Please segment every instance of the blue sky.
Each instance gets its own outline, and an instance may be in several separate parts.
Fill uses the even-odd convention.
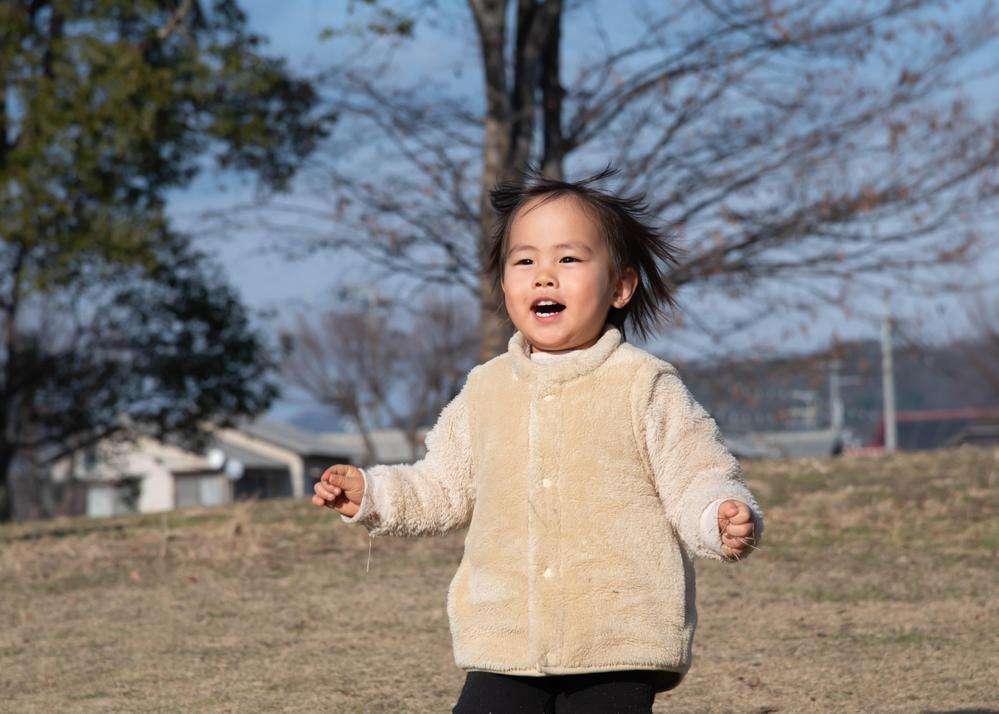
[[[178,225],[204,238],[202,245],[217,256],[250,308],[272,316],[261,318],[264,325],[271,325],[275,316],[329,307],[340,276],[358,268],[343,258],[320,252],[303,261],[290,261],[266,247],[275,238],[250,231],[221,241],[198,233],[198,212],[253,199],[248,183],[226,176],[203,175],[190,188],[172,194],[169,211]],[[289,0],[280,3],[264,0],[244,0],[252,29],[269,38],[271,52],[285,56],[293,68],[312,69],[330,61],[335,47],[318,39],[323,27],[340,26],[349,18],[345,10],[353,3]],[[459,31],[472,20],[465,13],[456,15],[456,27],[438,29],[401,48],[398,62],[446,82],[466,84],[474,90],[479,82],[477,52],[470,32]],[[860,314],[849,318],[832,309],[814,319],[807,334],[796,328],[781,327],[779,318],[744,340],[731,343],[726,349],[749,350],[753,339],[763,336],[779,341],[791,352],[823,346],[834,332],[841,338],[875,336],[882,296],[873,294],[862,299]],[[945,296],[929,299],[915,291],[894,293],[892,306],[910,324],[905,328],[939,340],[961,334],[964,328],[960,305]],[[649,346],[675,356],[692,357],[705,350],[705,345],[667,344],[660,342]],[[977,267],[977,274],[968,279],[999,283],[999,254]],[[620,13],[605,13],[608,35],[627,34],[632,20]],[[300,407],[296,403],[282,402],[274,413],[284,418]],[[567,52],[586,52],[569,44]],[[710,309],[726,310],[725,304],[715,304]],[[983,98],[995,108],[995,96]]]

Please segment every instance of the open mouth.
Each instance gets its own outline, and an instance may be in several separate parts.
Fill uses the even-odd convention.
[[[552,316],[564,310],[566,306],[553,300],[547,299],[541,299],[534,302],[531,307],[532,311],[536,316],[544,318]]]

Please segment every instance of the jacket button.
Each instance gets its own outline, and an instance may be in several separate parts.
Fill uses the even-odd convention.
[[[550,579],[553,575],[553,574],[550,568],[546,568],[543,574],[545,578],[549,578]]]
[[[549,478],[544,478],[542,481],[542,486],[547,489],[551,486],[551,482]]]

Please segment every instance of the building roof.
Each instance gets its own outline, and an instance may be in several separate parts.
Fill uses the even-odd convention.
[[[842,447],[842,436],[834,429],[822,430],[755,432],[742,433],[735,436],[725,438],[726,443],[737,457],[752,458],[806,457],[829,456],[836,452],[837,447]]]
[[[244,468],[251,469],[264,469],[287,470],[287,464],[277,460],[269,458],[256,452],[227,443],[220,440],[216,442],[216,447],[222,450],[228,460],[238,461]]]
[[[761,444],[746,438],[742,435],[737,436],[725,436],[723,439],[725,446],[731,451],[733,455],[740,459],[767,458],[774,458],[779,457],[779,453],[772,447],[765,444]]]
[[[412,450],[408,441],[403,431],[398,429],[374,430],[370,434],[375,447],[375,455],[377,463],[405,463],[414,461]],[[366,449],[361,435],[356,432],[326,432],[319,437],[333,448],[355,455],[356,463],[361,463],[367,459]],[[419,444],[417,458],[421,457],[425,451],[424,440],[428,429],[422,427],[417,433]]]
[[[248,435],[293,451],[302,456],[353,456],[353,453],[343,453],[342,449],[338,449],[338,444],[329,441],[316,434],[304,430],[292,425],[265,417],[260,417],[253,420],[240,423],[237,428]]]

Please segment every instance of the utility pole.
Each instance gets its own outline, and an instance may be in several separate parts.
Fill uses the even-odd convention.
[[[884,447],[886,453],[894,453],[897,449],[897,425],[893,365],[891,317],[888,299],[886,296],[883,300],[883,314],[881,334],[882,369],[883,403],[884,435]]]

